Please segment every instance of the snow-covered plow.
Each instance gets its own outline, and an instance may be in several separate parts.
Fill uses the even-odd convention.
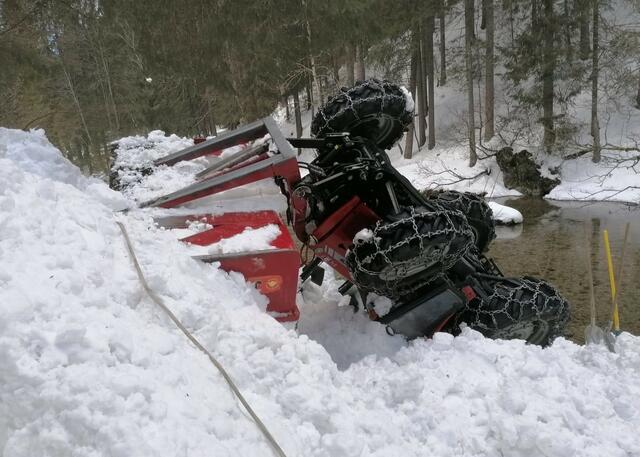
[[[299,311],[296,302],[298,275],[300,260],[298,251],[285,225],[275,211],[255,211],[257,212],[227,213],[219,215],[190,215],[162,217],[155,220],[158,226],[170,229],[185,229],[190,223],[197,222],[204,225],[206,229],[181,239],[181,241],[194,245],[206,247],[239,234],[248,228],[257,229],[271,225],[275,225],[279,231],[279,235],[269,242],[269,248],[231,253],[194,255],[195,259],[208,263],[219,262],[221,268],[227,271],[235,271],[240,273],[270,300],[267,310],[273,317],[282,322],[295,321],[299,319]]]
[[[339,93],[317,113],[310,128],[314,138],[285,138],[273,119],[266,118],[155,160],[154,167],[172,166],[239,145],[244,147],[209,164],[195,174],[195,183],[141,203],[141,207],[171,208],[265,179],[274,179],[287,202],[286,219],[304,249],[314,254],[297,276],[301,263],[284,223],[277,214],[257,212],[171,217],[157,221],[165,227],[185,226],[189,220],[209,224],[206,230],[182,240],[192,244],[208,245],[246,229],[275,223],[283,232],[270,248],[263,251],[196,257],[204,261],[218,261],[223,269],[239,271],[271,299],[269,308],[279,320],[295,320],[299,316],[294,297],[300,282],[321,277],[321,263],[328,264],[346,279],[339,292],[350,297],[352,305],[388,327],[389,331],[413,338],[443,330],[457,334],[463,322],[490,337],[521,338],[545,346],[563,331],[569,317],[569,305],[550,284],[535,278],[505,278],[493,261],[484,255],[495,234],[490,208],[479,195],[448,191],[423,194],[392,166],[385,151],[401,138],[413,116],[413,102],[405,89],[387,82],[369,80]],[[298,163],[294,148],[314,149],[317,157],[308,163]],[[381,295],[393,303],[382,313],[374,304]],[[303,178],[300,168],[307,169]]]

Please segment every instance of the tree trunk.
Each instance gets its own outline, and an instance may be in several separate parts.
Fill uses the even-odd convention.
[[[481,20],[480,29],[485,31],[486,27],[486,14],[487,0],[481,0]]]
[[[544,26],[543,49],[542,81],[543,85],[542,92],[543,116],[542,122],[544,129],[543,145],[547,151],[550,151],[555,142],[554,120],[553,116],[554,102],[554,81],[555,61],[554,38],[554,21],[553,0],[543,0],[544,12]]]
[[[446,84],[446,59],[445,26],[445,15],[444,0],[442,0],[440,9],[439,14],[439,25],[440,41],[439,45],[440,57],[440,85],[443,86]]]
[[[305,15],[306,35],[309,52],[309,58],[312,77],[312,84],[313,94],[312,107],[315,103],[315,105],[320,106],[322,103],[322,98],[315,60],[312,50],[312,34],[310,22],[308,16],[307,4],[307,0],[302,0],[302,5],[305,11]]]
[[[112,87],[110,74],[109,69],[104,53],[103,47],[100,42],[99,49],[101,58],[104,70],[105,77],[110,98],[114,115],[116,131],[120,131],[120,122],[118,113],[118,109],[115,101],[114,92]]]
[[[62,68],[66,79],[69,90],[77,110],[86,136],[88,146],[93,146],[93,141],[82,109],[73,84],[70,76],[63,61],[61,60],[62,64]]]
[[[639,73],[638,80],[638,90],[636,98],[636,108],[639,109],[640,109],[640,75]],[[639,72],[640,74],[640,69]]]
[[[289,96],[285,93],[282,97],[281,103],[282,103],[285,109],[285,116],[288,123],[291,119],[291,114],[289,104]]]
[[[416,90],[418,66],[418,56],[414,45],[411,59],[410,76],[409,87],[413,100],[416,101]],[[408,159],[412,158],[415,129],[415,112],[413,118],[406,136],[405,148],[404,153],[404,157]]]
[[[297,88],[293,91],[294,109],[294,113],[296,129],[296,137],[299,138],[302,136],[302,128],[301,113],[299,95]],[[300,154],[300,148],[297,153]]]
[[[477,158],[475,139],[475,127],[473,81],[472,56],[473,35],[474,25],[474,0],[465,0],[465,54],[467,92],[468,106],[468,130],[470,154],[469,167],[476,166]]]
[[[354,75],[355,69],[355,51],[353,45],[346,45],[345,49],[346,51],[346,83],[347,87],[353,87],[355,83]]]
[[[306,85],[305,83],[306,101],[306,107],[307,111],[312,109],[312,95],[311,91],[310,86],[311,83],[307,83]]]
[[[576,0],[577,8],[579,11],[579,20],[580,42],[580,57],[583,61],[589,58],[590,48],[590,43],[589,16],[590,0]]]
[[[208,110],[209,128],[209,134],[213,136],[217,136],[217,129],[216,124],[213,107],[212,100],[212,96],[209,92],[207,95]]]
[[[484,140],[489,141],[494,135],[494,5],[493,0],[485,0],[486,32],[486,48],[485,91],[485,121]]]
[[[573,53],[573,49],[571,41],[572,28],[571,24],[571,20],[569,8],[569,0],[563,0],[563,23],[564,37],[568,58],[572,60]]]
[[[332,87],[336,89],[340,87],[340,83],[339,70],[340,66],[339,61],[339,57],[334,54],[332,54],[332,69],[333,83]]]
[[[426,37],[425,35],[426,66],[428,93],[428,149],[433,149],[435,146],[435,117],[434,82],[434,64],[433,41],[433,37],[435,25],[435,19],[433,15],[426,18]]]
[[[426,66],[424,63],[424,57],[423,42],[421,30],[419,26],[415,32],[414,30],[414,37],[416,49],[417,61],[417,72],[416,76],[417,82],[418,128],[418,147],[420,148],[426,143],[426,121],[425,117],[427,110],[425,75]]]
[[[593,154],[592,161],[596,163],[600,162],[601,158],[600,134],[598,114],[598,93],[599,59],[599,0],[593,0],[593,37],[592,42],[593,46],[592,59],[592,98],[591,121],[591,134],[593,138]]]
[[[365,75],[364,50],[362,44],[357,44],[355,50],[355,77],[357,81],[362,81],[366,80]]]

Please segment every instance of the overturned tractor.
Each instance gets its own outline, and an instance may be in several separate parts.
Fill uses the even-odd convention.
[[[266,118],[156,160],[154,166],[168,166],[240,144],[247,144],[242,150],[213,164],[197,174],[197,182],[176,192],[142,203],[142,207],[175,207],[191,201],[263,179],[275,179],[288,202],[287,219],[299,241],[313,251],[314,257],[303,266],[298,280],[300,261],[290,242],[283,238],[278,249],[264,253],[250,253],[230,259],[220,255],[200,260],[221,262],[222,267],[243,272],[249,281],[257,282],[271,300],[271,308],[281,320],[296,320],[298,315],[294,294],[301,282],[319,278],[323,262],[346,278],[339,292],[350,295],[354,306],[365,308],[371,318],[387,326],[390,331],[411,338],[429,336],[438,331],[458,332],[463,323],[492,338],[518,338],[534,344],[546,345],[563,332],[569,318],[569,305],[549,283],[532,277],[506,278],[494,262],[484,255],[495,235],[491,210],[481,197],[472,194],[447,191],[422,194],[392,166],[386,151],[400,139],[413,119],[413,102],[405,89],[385,81],[369,80],[336,94],[314,117],[311,128],[312,138],[285,138],[272,118]],[[194,215],[192,220],[208,220],[213,228],[188,242],[204,243],[219,240],[232,226],[240,229],[249,223],[218,216]],[[370,301],[377,296],[387,296],[394,304],[386,315],[378,315]],[[316,158],[307,163],[298,162],[293,148],[310,148],[316,151]],[[272,260],[265,271],[254,271],[256,263],[249,259],[261,254]],[[116,162],[111,181],[118,187],[120,170]],[[272,280],[274,294],[263,288],[265,278],[277,278]],[[171,218],[164,218],[160,223],[171,224]],[[179,221],[184,224],[188,217],[180,216]],[[309,172],[301,178],[300,168]]]

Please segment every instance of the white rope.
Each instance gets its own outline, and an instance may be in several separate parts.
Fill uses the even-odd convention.
[[[275,439],[271,434],[265,425],[253,410],[241,393],[228,373],[220,363],[185,327],[165,304],[161,297],[156,294],[150,287],[145,278],[136,256],[131,242],[125,227],[120,221],[116,221],[125,239],[128,251],[137,273],[139,279],[144,289],[149,296],[169,317],[174,323],[195,346],[208,357],[211,362],[218,370],[221,373],[231,390],[239,400],[250,415],[266,439],[272,447],[276,455],[280,457],[286,457],[286,455]]]

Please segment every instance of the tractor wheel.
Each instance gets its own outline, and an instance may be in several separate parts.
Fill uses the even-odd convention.
[[[570,317],[570,308],[568,303],[553,286],[542,280],[530,277],[519,279],[506,278],[495,280],[489,280],[483,285],[492,290],[486,298],[477,297],[472,299],[460,313],[455,317],[455,327],[464,322],[470,327],[478,331],[487,337],[497,339],[521,339],[531,344],[547,346],[558,336],[562,335]]]
[[[385,296],[394,300],[408,300],[414,292],[440,276],[473,247],[473,234],[463,214],[458,211],[439,210],[429,211],[422,208],[407,207],[399,214],[377,223],[373,229],[360,231],[354,239],[354,244],[347,253],[346,262],[355,284],[363,291]]]
[[[492,210],[481,196],[468,192],[461,192],[446,190],[444,191],[427,191],[424,195],[428,201],[441,205],[446,209],[451,209],[461,211],[466,217],[468,222],[475,234],[475,242],[476,246],[480,252],[485,252],[493,239],[495,239],[495,223],[492,216]]]
[[[311,132],[315,137],[322,138],[330,133],[348,132],[352,137],[364,137],[383,149],[389,149],[402,137],[403,133],[412,121],[414,108],[411,96],[405,88],[388,82],[375,79],[360,82],[352,88],[342,88],[340,93],[331,98],[318,112],[313,119],[311,126]]]

